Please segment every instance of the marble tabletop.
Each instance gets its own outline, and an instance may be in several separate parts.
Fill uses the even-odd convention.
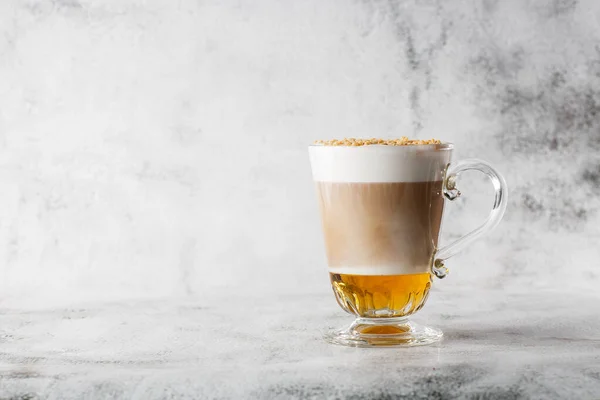
[[[54,399],[107,398],[159,399],[164,398],[440,398],[514,399],[523,398],[556,399],[560,398],[595,399],[600,398],[600,327],[595,294],[535,291],[518,293],[435,287],[428,304],[414,319],[443,329],[446,337],[440,344],[426,347],[373,349],[339,347],[325,343],[320,336],[328,329],[349,324],[352,318],[341,311],[330,294],[310,293],[303,295],[210,297],[94,304],[84,307],[22,310],[2,309],[0,313],[0,399],[50,398]]]

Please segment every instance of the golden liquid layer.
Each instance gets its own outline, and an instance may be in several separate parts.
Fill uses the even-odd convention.
[[[402,275],[355,275],[330,273],[330,278],[337,301],[344,310],[359,317],[370,318],[400,317],[407,316],[416,312],[423,306],[427,298],[431,284],[431,277],[430,273]]]

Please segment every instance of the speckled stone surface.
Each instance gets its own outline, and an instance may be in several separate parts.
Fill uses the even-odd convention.
[[[339,327],[352,321],[336,306],[332,295],[228,298],[220,302],[181,300],[96,305],[85,308],[29,311],[2,310],[0,321],[2,328],[0,360],[0,398],[123,398],[146,399],[181,398],[348,398],[356,399],[389,398],[559,399],[563,398],[596,399],[600,393],[600,322],[591,297],[558,292],[512,294],[503,292],[434,290],[427,306],[415,320],[442,328],[446,339],[436,346],[407,348],[367,349],[347,348],[326,344],[320,337],[329,327]]]

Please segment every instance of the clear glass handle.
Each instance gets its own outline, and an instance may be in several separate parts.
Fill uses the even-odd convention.
[[[504,214],[507,204],[507,186],[504,179],[491,165],[484,161],[476,159],[467,159],[454,163],[449,164],[446,170],[443,187],[443,194],[449,200],[454,200],[460,196],[460,192],[456,187],[456,182],[461,172],[468,170],[476,170],[484,173],[489,177],[495,191],[493,207],[488,217],[484,223],[472,231],[466,234],[452,243],[436,251],[432,267],[432,272],[439,278],[443,278],[447,275],[448,271],[444,264],[445,260],[453,256],[465,248],[483,235],[487,233],[497,226]]]

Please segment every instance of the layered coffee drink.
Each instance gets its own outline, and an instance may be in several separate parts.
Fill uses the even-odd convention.
[[[419,346],[437,342],[443,338],[443,332],[433,327],[419,325],[408,317],[424,306],[432,284],[432,277],[444,278],[448,272],[445,262],[497,226],[503,216],[507,203],[507,187],[504,178],[487,162],[477,159],[466,159],[451,163],[454,145],[436,140],[413,140],[403,137],[399,139],[348,139],[319,141],[309,146],[308,150],[322,221],[330,281],[338,303],[346,311],[358,317],[346,328],[329,331],[323,336],[328,343],[357,347]],[[460,195],[456,182],[463,171],[479,171],[488,177],[494,189],[493,204],[488,218],[478,227],[448,244],[438,247],[438,239],[445,200],[456,200]]]
[[[344,310],[360,317],[373,318],[407,316],[419,310],[425,302],[431,285],[431,266],[437,246],[444,203],[442,192],[443,175],[450,156],[448,152],[434,150],[441,145],[438,141],[420,141],[372,139],[358,142],[350,140],[321,143],[310,150],[322,221],[330,278],[337,301]],[[408,146],[412,148],[398,152],[395,146]]]

